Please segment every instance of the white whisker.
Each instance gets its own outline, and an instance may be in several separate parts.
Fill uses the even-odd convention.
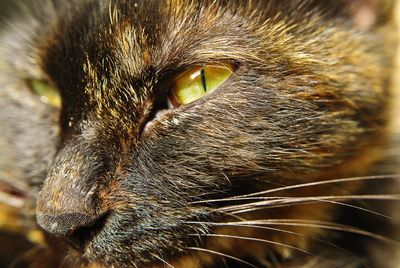
[[[216,210],[220,211],[229,212],[236,212],[240,211],[240,213],[247,212],[246,208],[247,209],[252,209],[256,207],[265,206],[277,205],[281,206],[283,205],[302,204],[312,202],[324,202],[328,201],[349,200],[389,200],[400,201],[400,195],[345,195],[341,196],[327,196],[305,197],[275,197],[270,199],[272,200],[263,201],[244,204],[221,207]]]
[[[265,195],[278,192],[283,191],[301,188],[307,187],[318,186],[322,185],[340,183],[351,182],[369,180],[377,180],[396,179],[400,178],[399,175],[380,175],[376,176],[372,176],[358,177],[338,179],[318,181],[316,182],[305,183],[287,186],[277,188],[248,194],[235,196],[227,198],[213,199],[190,202],[193,204],[211,203],[220,202],[226,202],[230,201],[245,200],[242,198],[258,197],[256,196]]]
[[[230,213],[231,215],[236,214],[241,214],[249,212],[253,212],[258,210],[262,210],[269,209],[285,207],[301,205],[320,203],[326,203],[343,206],[348,207],[355,209],[373,214],[390,220],[392,218],[384,214],[371,210],[362,207],[349,204],[337,201],[327,200],[311,200],[313,201],[308,201],[288,203],[278,205],[258,206],[240,210],[234,211]]]
[[[234,235],[216,234],[201,234],[201,236],[210,237],[215,237],[226,238],[235,239],[246,240],[255,242],[259,242],[271,244],[280,246],[288,248],[308,254],[314,256],[314,254],[303,249],[297,247],[282,243],[270,240],[262,239],[251,237],[238,236]],[[189,234],[189,236],[194,236],[194,234]]]
[[[358,228],[352,226],[346,225],[330,222],[302,219],[267,219],[265,220],[250,220],[242,222],[222,222],[217,224],[223,224],[226,226],[234,226],[238,224],[243,225],[272,225],[293,226],[297,226],[313,228],[318,228],[336,231],[345,232],[361,235],[379,240],[380,241],[396,245],[396,246],[400,247],[400,242],[378,234],[374,233]],[[186,222],[192,224],[208,224],[208,222]]]
[[[335,248],[351,257],[359,263],[366,267],[368,267],[365,263],[356,256],[349,251],[337,245],[324,240],[313,237],[308,236],[298,232],[295,232],[283,229],[257,225],[249,224],[238,222],[237,224],[232,223],[232,224],[221,223],[217,222],[208,222],[209,225],[214,226],[221,226],[225,227],[227,226],[232,227],[236,227],[253,228],[267,230],[279,232],[298,236],[305,237],[309,238],[313,240],[324,244]],[[205,224],[204,222],[198,223],[200,222],[186,222],[189,224]]]
[[[200,251],[217,255],[231,259],[232,259],[241,263],[248,265],[249,267],[258,268],[258,267],[254,265],[239,258],[226,254],[212,250],[202,248],[194,247],[186,247],[189,249],[193,250]]]
[[[361,235],[373,238],[379,240],[383,242],[390,243],[400,247],[400,242],[378,234],[367,231],[351,226],[336,223],[320,221],[309,220],[289,219],[273,219],[269,220],[261,220],[255,221],[239,222],[242,224],[258,224],[275,225],[294,226],[298,226],[314,228],[319,228],[332,230],[336,231],[347,232]]]
[[[166,261],[161,257],[160,257],[155,254],[151,254],[153,257],[159,260],[166,265],[171,268],[175,268],[175,267]]]

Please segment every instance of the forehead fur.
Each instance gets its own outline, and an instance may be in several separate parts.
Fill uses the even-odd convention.
[[[187,65],[221,59],[244,60],[260,60],[259,54],[260,48],[266,49],[265,43],[269,41],[271,49],[290,39],[290,31],[294,31],[298,27],[296,23],[308,9],[305,3],[297,11],[293,10],[291,16],[276,15],[283,7],[294,8],[288,4],[258,1],[239,3],[230,1],[216,5],[209,1],[140,1],[133,3],[129,1],[87,1],[83,3],[75,1],[71,4],[55,4],[56,19],[52,21],[51,34],[42,44],[47,48],[47,55],[43,55],[44,63],[48,70],[59,69],[65,70],[65,60],[71,61],[81,67],[89,60],[91,65],[107,69],[111,73],[126,73],[135,78],[141,78],[151,66],[156,66],[159,71],[166,69],[175,69]],[[302,23],[302,30],[315,26],[311,21],[309,25]],[[70,12],[72,16],[64,16]],[[59,11],[63,16],[57,15]],[[60,34],[64,38],[58,38]],[[60,53],[64,58],[60,59]]]

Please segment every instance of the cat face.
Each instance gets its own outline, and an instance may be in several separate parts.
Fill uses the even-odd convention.
[[[283,186],[366,173],[365,166],[376,158],[369,150],[379,144],[385,120],[389,59],[378,33],[355,34],[347,7],[336,10],[344,20],[338,25],[333,13],[315,11],[330,6],[316,1],[296,8],[299,1],[237,3],[226,1],[217,2],[163,1],[75,1],[68,3],[39,1],[41,17],[29,17],[23,31],[9,36],[8,75],[1,78],[4,95],[0,112],[6,130],[4,146],[22,167],[18,170],[36,170],[35,175],[24,172],[19,176],[38,180],[37,221],[44,230],[67,241],[73,253],[103,265],[136,266],[154,265],[165,259],[177,265],[186,263],[180,256],[197,256],[194,247],[228,254],[240,250],[235,256],[251,255],[250,251],[260,252],[275,251],[287,256],[291,246],[308,248],[308,239],[292,239],[288,247],[217,237],[224,235],[255,236],[255,230],[238,231],[227,226],[218,229],[212,224],[241,217],[248,220],[277,218],[276,213],[291,219],[303,214],[308,219],[326,220],[332,208],[325,204],[253,211],[256,206],[233,207],[238,202],[215,200]],[[187,101],[173,90],[192,90],[195,78],[206,92]],[[357,189],[356,184],[344,184],[342,189],[323,187],[317,195],[334,195],[342,192],[351,193]],[[219,69],[229,73],[208,93],[206,87],[219,79]],[[288,239],[285,233],[273,233],[273,241],[280,243]],[[302,189],[287,195],[310,195],[309,190]],[[45,83],[46,91],[37,90],[36,82]],[[299,233],[316,233],[320,231],[298,228]],[[215,258],[204,253],[203,262],[211,262]],[[266,232],[256,238],[272,237]],[[314,213],[304,213],[311,208]]]

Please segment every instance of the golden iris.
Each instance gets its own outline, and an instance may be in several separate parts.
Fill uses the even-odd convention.
[[[31,89],[35,94],[39,96],[41,101],[45,103],[58,108],[61,107],[61,97],[59,91],[50,83],[46,81],[42,80],[30,80],[29,83]]]
[[[231,64],[220,64],[216,65],[196,66],[178,75],[173,81],[171,91],[169,98],[170,104],[174,107],[190,103],[201,98],[216,89],[230,77],[234,70],[234,66]]]

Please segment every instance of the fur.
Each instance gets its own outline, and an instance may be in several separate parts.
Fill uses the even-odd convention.
[[[366,208],[396,197],[397,189],[385,186],[394,183],[396,172],[386,160],[394,95],[392,87],[396,42],[391,0],[372,7],[360,0],[360,5],[376,16],[370,23],[359,22],[357,5],[348,1],[127,1],[64,1],[36,0],[22,5],[21,11],[1,38],[0,145],[2,155],[0,169],[7,182],[18,180],[31,187],[38,224],[49,236],[49,242],[63,248],[63,237],[71,246],[55,258],[72,267],[78,264],[123,267],[150,267],[165,264],[177,267],[243,266],[270,267],[306,267],[315,261],[317,267],[361,266],[382,267],[382,259],[369,253],[371,247],[382,240],[386,253],[395,248],[395,227],[369,212],[345,206],[364,207],[353,200],[378,199]],[[171,78],[193,66],[220,63],[233,63],[237,68],[234,74],[214,92],[191,104],[174,109],[166,109]],[[62,95],[62,108],[58,110],[42,103],[29,89],[26,79],[50,80]],[[313,183],[322,183],[274,192],[279,187]],[[242,199],[236,196],[253,194],[260,191],[272,191]]]

